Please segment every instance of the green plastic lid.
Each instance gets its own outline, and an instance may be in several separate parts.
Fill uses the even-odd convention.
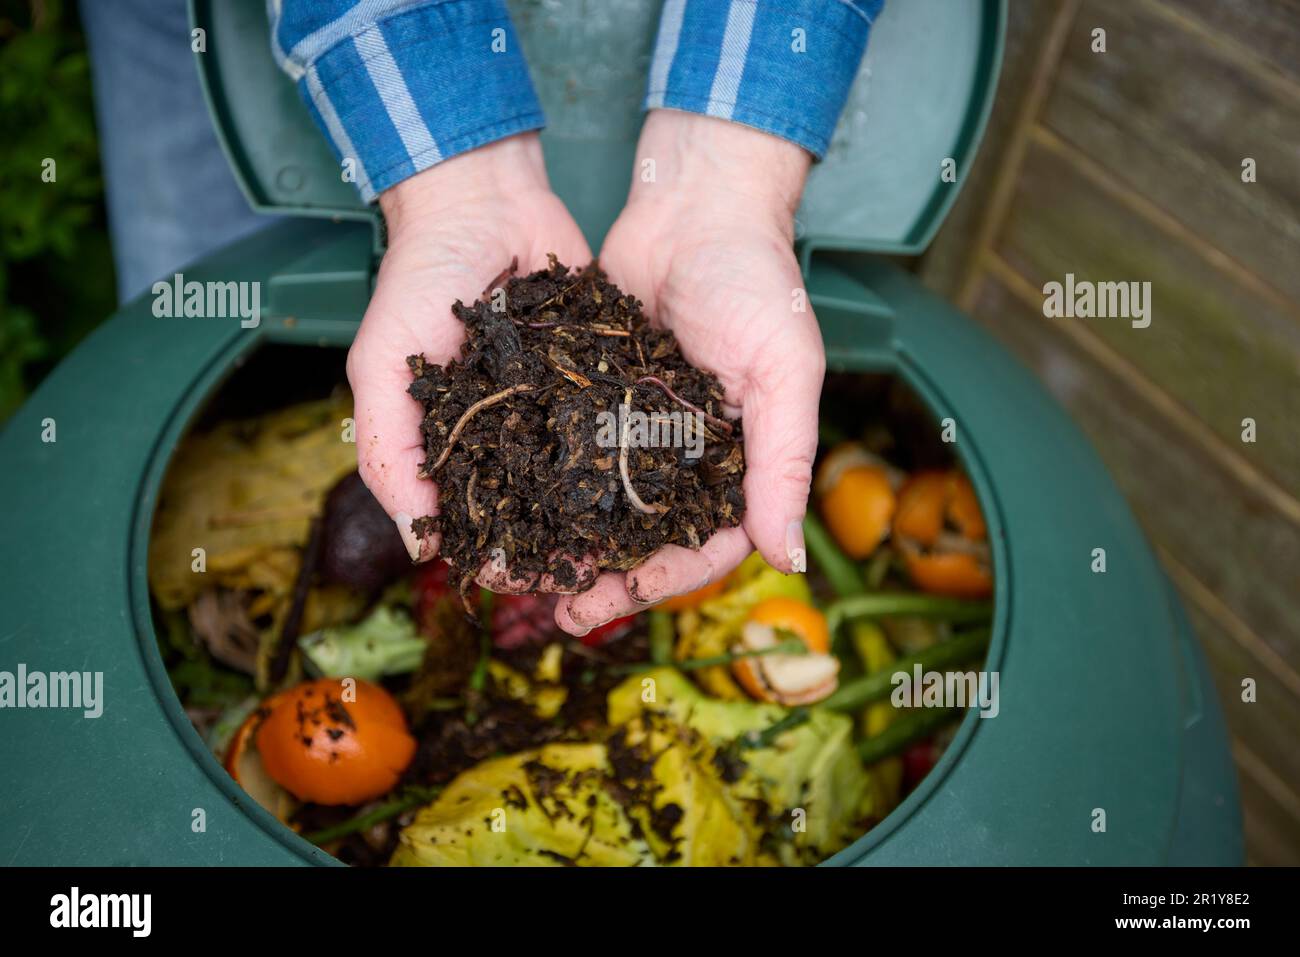
[[[937,0],[886,3],[827,156],[813,171],[798,218],[799,235],[818,246],[914,254],[926,247],[955,198],[978,143],[995,90],[1005,22],[1005,0],[955,4]],[[599,5],[511,0],[509,6],[550,126],[543,133],[551,181],[594,245],[603,237],[626,197],[642,115],[641,104],[658,18],[658,5],[636,0],[607,0]],[[207,49],[197,59],[218,130],[236,174],[254,207],[265,211],[352,218],[373,216],[341,171],[292,84],[271,59],[265,5],[259,0],[192,0],[195,23],[207,31]]]

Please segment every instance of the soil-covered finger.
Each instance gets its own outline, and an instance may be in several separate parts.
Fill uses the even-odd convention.
[[[550,570],[541,574],[538,584],[538,591],[562,594],[575,594],[591,587],[599,573],[597,559],[592,555],[576,558],[561,555],[551,557]]]
[[[522,594],[533,590],[537,583],[538,576],[534,573],[518,574],[514,569],[504,566],[496,559],[490,559],[480,569],[475,579],[476,585],[499,594]]]
[[[627,592],[625,574],[618,572],[602,573],[591,588],[584,592],[560,600],[571,623],[584,632],[613,620],[635,613],[640,607]],[[565,626],[557,613],[557,624]]]
[[[753,547],[743,529],[724,529],[717,533],[696,552],[673,544],[665,546],[627,574],[627,590],[631,598],[642,606],[658,603],[674,596],[697,590],[729,573],[752,551]]]

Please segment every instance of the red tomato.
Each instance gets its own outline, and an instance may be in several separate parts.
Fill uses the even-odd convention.
[[[593,629],[580,639],[585,646],[592,647],[598,647],[621,636],[631,630],[637,616],[633,615],[615,619]]]

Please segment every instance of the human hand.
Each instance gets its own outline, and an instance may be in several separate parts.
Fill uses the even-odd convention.
[[[812,157],[801,148],[771,135],[725,120],[659,109],[648,116],[637,151],[637,167],[627,205],[607,237],[599,261],[614,283],[643,301],[648,315],[674,332],[686,359],[718,376],[730,405],[744,417],[746,512],[742,527],[718,531],[696,551],[669,544],[627,573],[603,573],[589,591],[559,600],[555,620],[565,630],[576,635],[672,596],[692,591],[729,572],[756,547],[773,567],[789,572],[804,570],[803,520],[817,441],[818,408],[825,367],[824,348],[792,248],[793,219]]]
[[[560,200],[550,191],[537,134],[528,133],[497,141],[433,166],[385,191],[379,198],[388,225],[388,248],[381,263],[373,296],[347,358],[347,373],[354,397],[359,472],[364,482],[394,521],[413,560],[426,562],[438,552],[438,535],[419,539],[411,529],[412,519],[437,514],[436,484],[417,476],[426,458],[420,428],[423,410],[406,392],[412,378],[406,358],[422,352],[431,362],[443,364],[458,356],[466,331],[449,307],[457,298],[469,304],[516,257],[523,273],[546,267],[550,251],[567,263],[590,260],[588,244]],[[517,591],[532,583],[510,581],[485,569],[479,581],[498,591]]]

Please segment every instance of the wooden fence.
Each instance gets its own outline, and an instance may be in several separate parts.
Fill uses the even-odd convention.
[[[1185,600],[1213,669],[1233,737],[1246,820],[1248,861],[1257,864],[1300,864],[1300,0],[1012,0],[1007,58],[988,135],[953,214],[917,268],[928,284],[952,298],[1016,352],[1073,413],[1111,468]],[[1045,318],[1043,285],[1068,274],[1096,281],[1151,281],[1152,323],[1141,330],[1127,322]],[[1256,701],[1243,701],[1243,679],[1255,681]]]

